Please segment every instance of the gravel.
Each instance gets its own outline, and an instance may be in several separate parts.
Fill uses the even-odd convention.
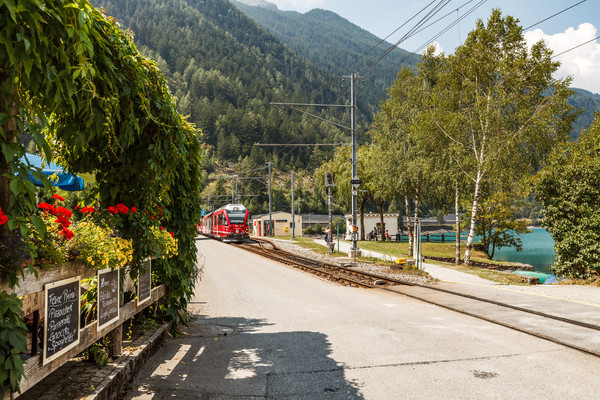
[[[429,284],[434,281],[428,276],[417,275],[403,272],[403,270],[392,270],[389,266],[357,261],[356,267],[348,267],[348,269],[370,273],[415,284]],[[286,240],[274,240],[276,246],[281,249],[301,256],[339,266],[346,265],[352,261],[350,258],[346,258],[334,257],[318,253],[305,248]]]

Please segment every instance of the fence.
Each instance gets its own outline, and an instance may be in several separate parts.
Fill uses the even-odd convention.
[[[111,353],[115,356],[121,355],[122,345],[123,324],[138,313],[165,296],[166,285],[151,288],[150,268],[139,279],[147,284],[137,284],[137,299],[124,303],[119,289],[121,280],[116,272],[117,287],[116,296],[110,294],[115,285],[114,276],[109,277],[110,271],[100,271],[86,267],[81,264],[67,264],[47,270],[38,270],[38,277],[27,272],[14,291],[23,301],[23,311],[31,323],[31,350],[29,356],[24,362],[24,377],[19,384],[22,394],[72,358],[109,334],[113,338]],[[80,322],[81,310],[81,280],[101,275],[106,291],[101,296],[101,283],[98,284],[97,319],[82,327]],[[42,316],[44,316],[43,325],[43,340],[40,347],[38,342]],[[127,289],[134,289],[130,280]],[[14,393],[13,398],[19,397],[19,393]],[[10,290],[0,286],[0,290]],[[149,268],[151,262],[147,260]],[[75,295],[75,288],[79,289]]]
[[[449,232],[447,233],[422,233],[421,238],[421,242],[446,243],[452,243],[456,241],[456,232]],[[399,240],[396,236],[396,241],[403,242],[408,242],[408,235],[400,235]],[[467,233],[461,233],[460,238],[461,243],[465,243],[467,238]],[[394,238],[391,239],[394,240]]]

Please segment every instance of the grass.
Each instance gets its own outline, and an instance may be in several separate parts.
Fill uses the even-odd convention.
[[[519,275],[493,270],[488,270],[483,268],[467,266],[463,264],[459,266],[453,264],[430,260],[428,262],[448,268],[478,276],[484,279],[500,283],[507,284],[524,285],[523,278]],[[389,255],[395,258],[408,258],[408,243],[402,242],[359,241],[358,247],[365,250],[369,250]],[[455,243],[440,243],[422,242],[422,254],[425,256],[455,258]],[[301,237],[296,237],[295,240],[301,246],[320,254],[328,254],[327,247],[314,242],[313,238]],[[489,262],[484,253],[479,251],[472,251],[472,260],[484,262]],[[391,265],[392,263],[373,258],[359,257],[359,261],[373,262],[382,265]],[[403,273],[427,274],[416,269],[413,270],[405,268]],[[347,253],[340,253],[334,252],[331,256],[347,257]],[[461,245],[461,257],[464,257],[465,244]],[[285,240],[291,240],[289,236],[276,237]],[[512,264],[509,262],[498,262],[494,261],[494,263],[503,264]]]

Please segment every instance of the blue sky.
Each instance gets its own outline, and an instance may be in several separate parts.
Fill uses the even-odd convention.
[[[332,11],[381,38],[386,37],[433,1],[431,0],[268,0],[282,10],[291,10],[303,13],[314,8],[320,8]],[[600,35],[600,0],[588,0],[571,9],[528,30],[525,37],[530,42],[545,40],[549,47],[557,54],[594,38]],[[445,53],[452,53],[474,27],[478,18],[487,19],[493,8],[500,8],[505,15],[512,15],[520,19],[523,28],[532,25],[581,1],[582,0],[488,0],[435,41]],[[563,64],[557,75],[562,78],[570,74],[574,79],[572,86],[583,88],[600,94],[600,39],[557,57]],[[434,21],[440,17],[450,13],[447,17],[398,45],[409,51],[416,51],[427,44],[438,33],[477,4],[480,0],[451,0],[430,22]],[[392,43],[397,41],[440,0],[437,0],[425,11],[387,39]]]

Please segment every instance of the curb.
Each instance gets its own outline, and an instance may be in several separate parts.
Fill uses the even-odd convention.
[[[88,400],[105,400],[114,399],[141,368],[149,358],[153,356],[169,335],[172,324],[172,322],[164,324],[153,334],[141,344],[128,354],[121,357],[116,363],[113,370],[95,389],[91,394],[82,398]]]

